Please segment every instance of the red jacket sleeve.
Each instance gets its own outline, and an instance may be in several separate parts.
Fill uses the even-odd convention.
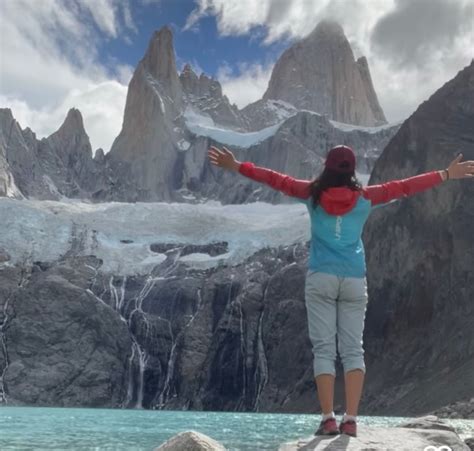
[[[366,199],[371,200],[372,205],[376,205],[381,203],[385,203],[398,198],[409,196],[428,189],[440,184],[443,180],[439,171],[432,171],[415,176],[409,178],[391,181],[383,184],[367,186],[363,188],[363,195]]]
[[[308,198],[310,195],[310,188],[311,180],[296,179],[286,175],[267,168],[257,166],[251,162],[242,162],[239,167],[239,173],[255,181],[264,183],[277,190],[282,192],[287,195],[304,199]]]

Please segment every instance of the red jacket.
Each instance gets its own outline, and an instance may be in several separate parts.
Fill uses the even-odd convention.
[[[328,214],[341,215],[351,210],[356,203],[360,195],[371,201],[372,205],[386,203],[394,199],[412,195],[436,186],[443,181],[440,171],[431,171],[405,179],[395,180],[376,185],[366,186],[360,192],[344,187],[329,188],[321,194],[320,204]],[[309,187],[313,180],[296,179],[288,175],[267,168],[256,166],[253,162],[241,162],[239,169],[239,173],[256,181],[265,183],[271,187],[287,195],[303,199],[310,197]]]

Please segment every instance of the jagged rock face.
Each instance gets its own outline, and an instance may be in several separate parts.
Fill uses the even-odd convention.
[[[363,56],[356,61],[362,80],[365,90],[368,102],[371,110],[374,116],[375,124],[382,124],[387,122],[384,115],[383,111],[379,103],[372,81],[368,64],[367,58]]]
[[[43,180],[37,174],[34,163],[36,156],[34,150],[36,143],[36,139],[31,137],[31,130],[24,135],[18,123],[14,118],[10,109],[0,109],[0,176],[2,180],[0,188],[4,196],[11,197],[19,197],[23,194],[27,195],[27,186],[35,182],[39,177],[38,190],[38,195],[41,196],[42,191],[49,192]]]
[[[89,198],[95,190],[101,189],[105,182],[103,165],[93,160],[91,146],[83,125],[82,117],[79,111],[75,109],[71,109],[59,130],[48,137],[41,140],[37,139],[35,134],[28,128],[23,131],[9,109],[0,109],[0,177],[4,180],[3,185],[0,181],[0,195],[6,195],[10,197],[19,197],[23,196],[40,199],[58,199],[63,196],[68,197]],[[7,186],[6,190],[1,188]]]
[[[92,170],[89,166],[92,162],[92,151],[89,139],[85,131],[81,113],[76,109],[70,109],[64,122],[58,130],[47,138],[47,142],[49,146],[62,161],[66,168],[70,169],[75,172],[76,177],[80,177],[82,171]]]
[[[61,194],[67,197],[84,198],[90,197],[92,193],[102,188],[105,182],[104,177],[104,164],[98,159],[94,159],[89,138],[84,128],[82,116],[79,110],[73,108],[68,113],[64,122],[57,131],[40,142],[38,148],[38,154],[42,162],[42,166],[54,183]],[[59,164],[60,170],[56,170]]]
[[[0,401],[12,405],[63,406],[118,406],[126,397],[127,390],[126,369],[131,350],[131,343],[126,326],[109,306],[97,301],[92,293],[86,289],[91,280],[90,266],[96,261],[92,258],[65,260],[53,266],[41,265],[18,267],[8,267],[0,270],[0,306],[2,313],[0,320],[0,365],[2,377],[0,381]]]
[[[263,249],[237,266],[195,271],[176,261],[181,245],[168,250],[166,260],[155,268],[149,276],[115,276],[100,271],[101,263],[97,258],[70,256],[57,262],[11,267],[0,267],[0,311],[7,315],[0,317],[0,365],[6,385],[0,385],[0,404],[5,398],[7,405],[38,405],[136,407],[172,410],[252,411],[256,412],[317,413],[318,407],[313,377],[311,346],[308,336],[304,296],[305,265],[308,254],[308,244],[299,243],[276,249]],[[394,393],[384,382],[390,379],[388,366],[382,373],[375,360],[369,359],[366,392],[362,400],[361,414],[370,413],[412,415],[442,406],[445,398],[454,399],[459,383],[434,387],[408,374],[403,381],[416,387],[418,395],[403,404],[380,404]],[[343,409],[342,368],[338,361],[335,409]],[[366,329],[370,331],[378,327],[378,319],[369,316]],[[384,347],[377,350],[377,359],[384,359]],[[54,343],[54,352],[44,343]]]
[[[369,280],[369,292],[368,323],[373,326],[367,329],[366,341],[373,368],[368,380],[369,396],[376,413],[388,408],[395,414],[416,403],[418,409],[427,408],[436,399],[441,405],[471,398],[474,391],[474,336],[473,331],[474,299],[474,237],[472,230],[474,219],[474,184],[472,180],[451,180],[427,192],[375,212],[365,231]],[[429,170],[445,168],[458,152],[463,152],[465,160],[474,160],[474,62],[470,64],[429,98],[404,124],[377,161],[371,179],[371,183],[406,177]],[[425,388],[421,391],[417,381],[422,381]],[[384,395],[380,391],[382,382]]]
[[[182,72],[179,77],[184,91],[188,94],[193,94],[198,96],[202,95],[201,86],[199,82],[199,78],[195,72],[194,72],[189,64],[186,64],[184,67]]]
[[[296,114],[299,111],[293,106],[283,101],[267,100],[261,99],[248,105],[241,110],[245,118],[248,131],[257,131],[281,122]]]
[[[198,78],[188,63],[184,68],[180,76],[180,80],[185,94],[185,101],[202,112],[210,116],[216,123],[229,128],[243,131],[247,130],[247,122],[244,117],[235,105],[231,105],[227,97],[222,92],[222,88],[219,82],[210,78],[203,74]]]
[[[173,169],[176,159],[176,144],[181,137],[176,121],[181,111],[182,96],[181,85],[176,70],[175,59],[171,31],[166,27],[153,35],[146,53],[135,71],[129,86],[122,129],[106,157],[111,167],[110,175],[115,178],[116,187],[108,196],[130,201],[139,200],[170,200],[175,183]]]
[[[0,197],[6,197],[21,198],[22,196],[21,192],[15,183],[15,179],[11,168],[7,158],[7,152],[13,131],[11,127],[15,125],[12,120],[13,118],[10,110],[0,109]]]
[[[57,262],[11,267],[0,267],[0,312],[7,312],[0,320],[6,327],[0,330],[0,369],[5,375],[3,387],[0,383],[0,404],[4,399],[8,405],[114,406],[177,409],[256,411],[296,411],[303,408],[316,409],[314,395],[308,397],[308,390],[313,390],[311,351],[305,324],[303,260],[307,254],[307,245],[300,244],[286,248],[262,251],[238,267],[206,270],[191,270],[182,264],[173,264],[178,248],[168,252],[168,260],[154,270],[154,277],[144,276],[117,277],[100,272],[100,262],[97,258],[71,256]]]
[[[356,62],[351,48],[340,25],[334,22],[322,21],[309,36],[293,45],[282,54],[274,67],[268,88],[262,99],[284,100],[299,109],[306,109],[327,115],[331,119],[345,123],[373,126],[387,123],[373,88],[366,59]]]
[[[165,92],[169,95],[169,101],[176,104],[176,110],[179,110],[182,94],[181,87],[177,73],[173,44],[173,37],[170,27],[164,27],[153,34],[146,56],[141,60],[140,65],[155,81],[159,81],[160,85],[156,87]]]

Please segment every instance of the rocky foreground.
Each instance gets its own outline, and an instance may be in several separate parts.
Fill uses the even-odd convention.
[[[359,426],[357,437],[351,437],[344,434],[330,437],[312,436],[300,439],[294,442],[283,443],[277,451],[294,451],[303,450],[308,451],[329,450],[336,451],[343,450],[350,451],[397,450],[430,450],[457,451],[473,449],[471,437],[464,442],[457,434],[453,428],[434,416],[428,416],[415,419],[411,422],[403,424],[398,427],[389,427],[383,428],[379,427]],[[173,437],[154,450],[157,451],[225,451],[225,447],[213,439],[195,431],[186,431]]]

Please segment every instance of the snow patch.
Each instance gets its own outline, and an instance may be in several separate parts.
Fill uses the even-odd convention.
[[[183,151],[184,151],[188,150],[191,144],[187,141],[183,139],[182,139],[177,142],[177,144],[178,148]]]
[[[267,100],[265,106],[269,111],[273,112],[279,121],[283,121],[297,114],[298,110],[294,106],[287,102],[280,100]]]
[[[48,175],[43,175],[43,180],[46,185],[48,188],[51,194],[55,195],[58,199],[62,199],[61,200],[65,198],[59,191],[57,187],[52,180]]]
[[[189,131],[199,136],[205,136],[210,138],[223,144],[245,148],[255,145],[274,135],[282,124],[282,122],[255,132],[242,133],[227,129],[220,128],[216,126],[212,118],[197,112],[188,106],[184,114],[185,122]]]
[[[331,120],[329,122],[336,128],[346,132],[355,131],[360,131],[373,134],[393,127],[400,126],[404,121],[400,121],[395,123],[391,123],[380,126],[372,127],[363,126],[359,126],[351,124],[347,124]]]
[[[370,174],[360,173],[356,171],[356,176],[357,178],[361,183],[364,186],[368,185],[368,183],[370,178]]]
[[[157,96],[160,102],[160,109],[163,115],[164,113],[165,115],[165,106],[161,95],[160,92],[161,87],[160,84],[151,74],[147,73],[146,78],[148,82]]]
[[[12,174],[7,171],[2,171],[2,169],[0,166],[0,191],[3,191],[4,195],[9,198],[21,199],[24,197],[16,185]]]

